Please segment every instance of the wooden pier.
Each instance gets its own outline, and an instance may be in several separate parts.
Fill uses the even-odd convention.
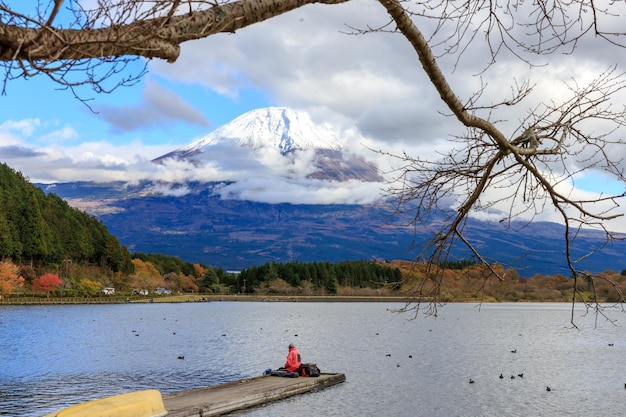
[[[271,376],[264,376],[193,390],[167,395],[162,398],[169,417],[199,417],[218,416],[251,407],[268,403],[295,395],[321,389],[344,382],[346,375],[339,373],[324,373],[316,378],[308,377],[290,378]]]
[[[324,373],[317,377],[305,377],[289,378],[266,375],[204,388],[190,390],[163,396],[156,390],[138,391],[83,403],[48,414],[44,417],[200,417],[217,416],[283,399],[291,396],[326,388],[346,381],[343,373]]]

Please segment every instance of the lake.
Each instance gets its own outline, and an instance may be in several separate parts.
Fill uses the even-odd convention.
[[[40,416],[82,401],[154,387],[164,394],[260,375],[266,368],[277,368],[284,363],[290,341],[297,344],[305,362],[316,362],[322,371],[346,373],[346,383],[235,414],[239,416],[514,416],[586,416],[613,415],[626,405],[626,333],[623,326],[626,316],[619,308],[607,310],[614,323],[599,319],[579,305],[574,312],[577,330],[570,325],[571,305],[546,303],[452,304],[441,307],[437,318],[392,313],[404,304],[370,303],[333,303],[209,302],[205,303],[39,306],[0,306],[0,416]]]

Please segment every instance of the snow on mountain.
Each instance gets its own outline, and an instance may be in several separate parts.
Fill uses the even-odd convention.
[[[343,146],[337,135],[325,126],[314,124],[307,113],[281,107],[271,107],[269,108],[255,109],[240,116],[227,124],[222,126],[204,137],[157,159],[161,160],[168,157],[176,156],[183,158],[203,153],[207,147],[227,141],[235,142],[242,147],[250,147],[254,149],[269,147],[279,149],[283,155],[298,149],[315,149],[340,150]]]
[[[235,160],[259,158],[254,166],[268,166],[267,152],[264,157],[257,150],[271,150],[277,153],[279,159],[286,157],[284,161],[271,160],[269,171],[275,171],[277,165],[283,167],[284,174],[293,178],[295,172],[301,173],[302,177],[335,181],[344,181],[355,180],[367,182],[378,182],[382,180],[378,172],[376,165],[348,151],[338,133],[323,125],[315,124],[307,113],[281,107],[272,107],[253,110],[244,114],[200,139],[153,160],[154,163],[165,164],[167,160],[182,160],[190,162],[197,167],[210,163],[213,168],[230,170]],[[233,152],[233,148],[242,150],[249,149],[254,153]],[[296,151],[311,151],[306,155],[298,155]],[[243,176],[239,166],[239,179]],[[251,166],[249,161],[246,168]]]

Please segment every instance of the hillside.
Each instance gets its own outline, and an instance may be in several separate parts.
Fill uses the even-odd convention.
[[[38,266],[47,265],[60,265],[64,262],[87,263],[109,267],[114,272],[131,270],[130,257],[126,249],[122,247],[116,237],[109,232],[102,222],[84,212],[70,206],[62,199],[54,194],[46,194],[39,188],[29,182],[19,173],[4,164],[0,164],[0,259],[10,259],[14,262]]]
[[[92,183],[55,184],[51,190],[74,204],[94,211],[113,234],[132,251],[175,255],[187,261],[216,266],[229,270],[238,270],[267,262],[307,262],[381,259],[386,260],[413,260],[432,234],[426,227],[415,228],[409,225],[409,218],[393,214],[394,205],[388,202],[366,205],[340,205],[272,204],[222,199],[212,191],[220,184],[192,183],[184,184],[191,192],[175,197],[154,193],[154,184],[144,183],[131,186],[121,183],[98,184]],[[513,223],[509,227],[497,222],[473,221],[468,223],[468,235],[487,258],[517,270],[522,277],[561,274],[569,276],[564,259],[563,226],[552,223]],[[620,271],[626,267],[623,258],[626,242],[619,241],[580,261],[579,267],[595,273],[609,269]],[[594,231],[581,231],[576,239],[575,254],[580,255],[593,250],[604,242],[602,234]],[[452,259],[471,259],[466,248],[458,244],[454,249]]]

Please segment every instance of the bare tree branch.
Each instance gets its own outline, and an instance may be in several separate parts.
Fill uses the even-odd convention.
[[[626,86],[623,74],[615,74],[615,70],[608,70],[589,85],[581,88],[571,88],[572,96],[567,102],[556,104],[543,104],[531,112],[523,123],[523,133],[511,139],[492,123],[476,114],[477,108],[465,106],[456,95],[441,71],[426,39],[398,0],[379,0],[396,24],[398,30],[412,45],[424,70],[443,101],[458,121],[468,128],[468,134],[458,139],[463,149],[455,149],[438,161],[428,161],[406,155],[388,155],[401,161],[400,176],[393,180],[388,195],[397,197],[399,211],[415,211],[415,223],[429,225],[436,214],[442,216],[443,221],[434,233],[434,237],[423,250],[433,264],[441,263],[451,251],[455,238],[464,243],[477,259],[489,265],[463,232],[470,212],[484,210],[508,201],[510,213],[522,214],[517,207],[526,207],[523,211],[543,212],[544,200],[559,213],[565,226],[564,238],[566,262],[575,281],[582,272],[576,269],[572,249],[578,228],[600,226],[610,242],[617,236],[603,227],[604,222],[623,215],[604,209],[594,209],[601,202],[615,202],[626,193],[589,200],[576,199],[569,194],[570,187],[558,187],[565,182],[573,182],[574,175],[568,172],[566,160],[584,154],[586,167],[599,165],[619,179],[624,180],[623,174],[605,150],[609,143],[609,135],[626,123],[626,112],[623,108],[615,111],[610,106],[611,98],[623,92]],[[607,132],[597,136],[584,130],[589,121],[602,121],[604,125],[611,125]],[[487,190],[496,188],[500,196],[497,201],[482,202]],[[521,102],[525,94],[523,90],[513,101]],[[438,295],[436,291],[431,294],[436,305]],[[624,145],[622,139],[614,139],[613,143]],[[460,202],[453,203],[452,196],[461,198]]]

